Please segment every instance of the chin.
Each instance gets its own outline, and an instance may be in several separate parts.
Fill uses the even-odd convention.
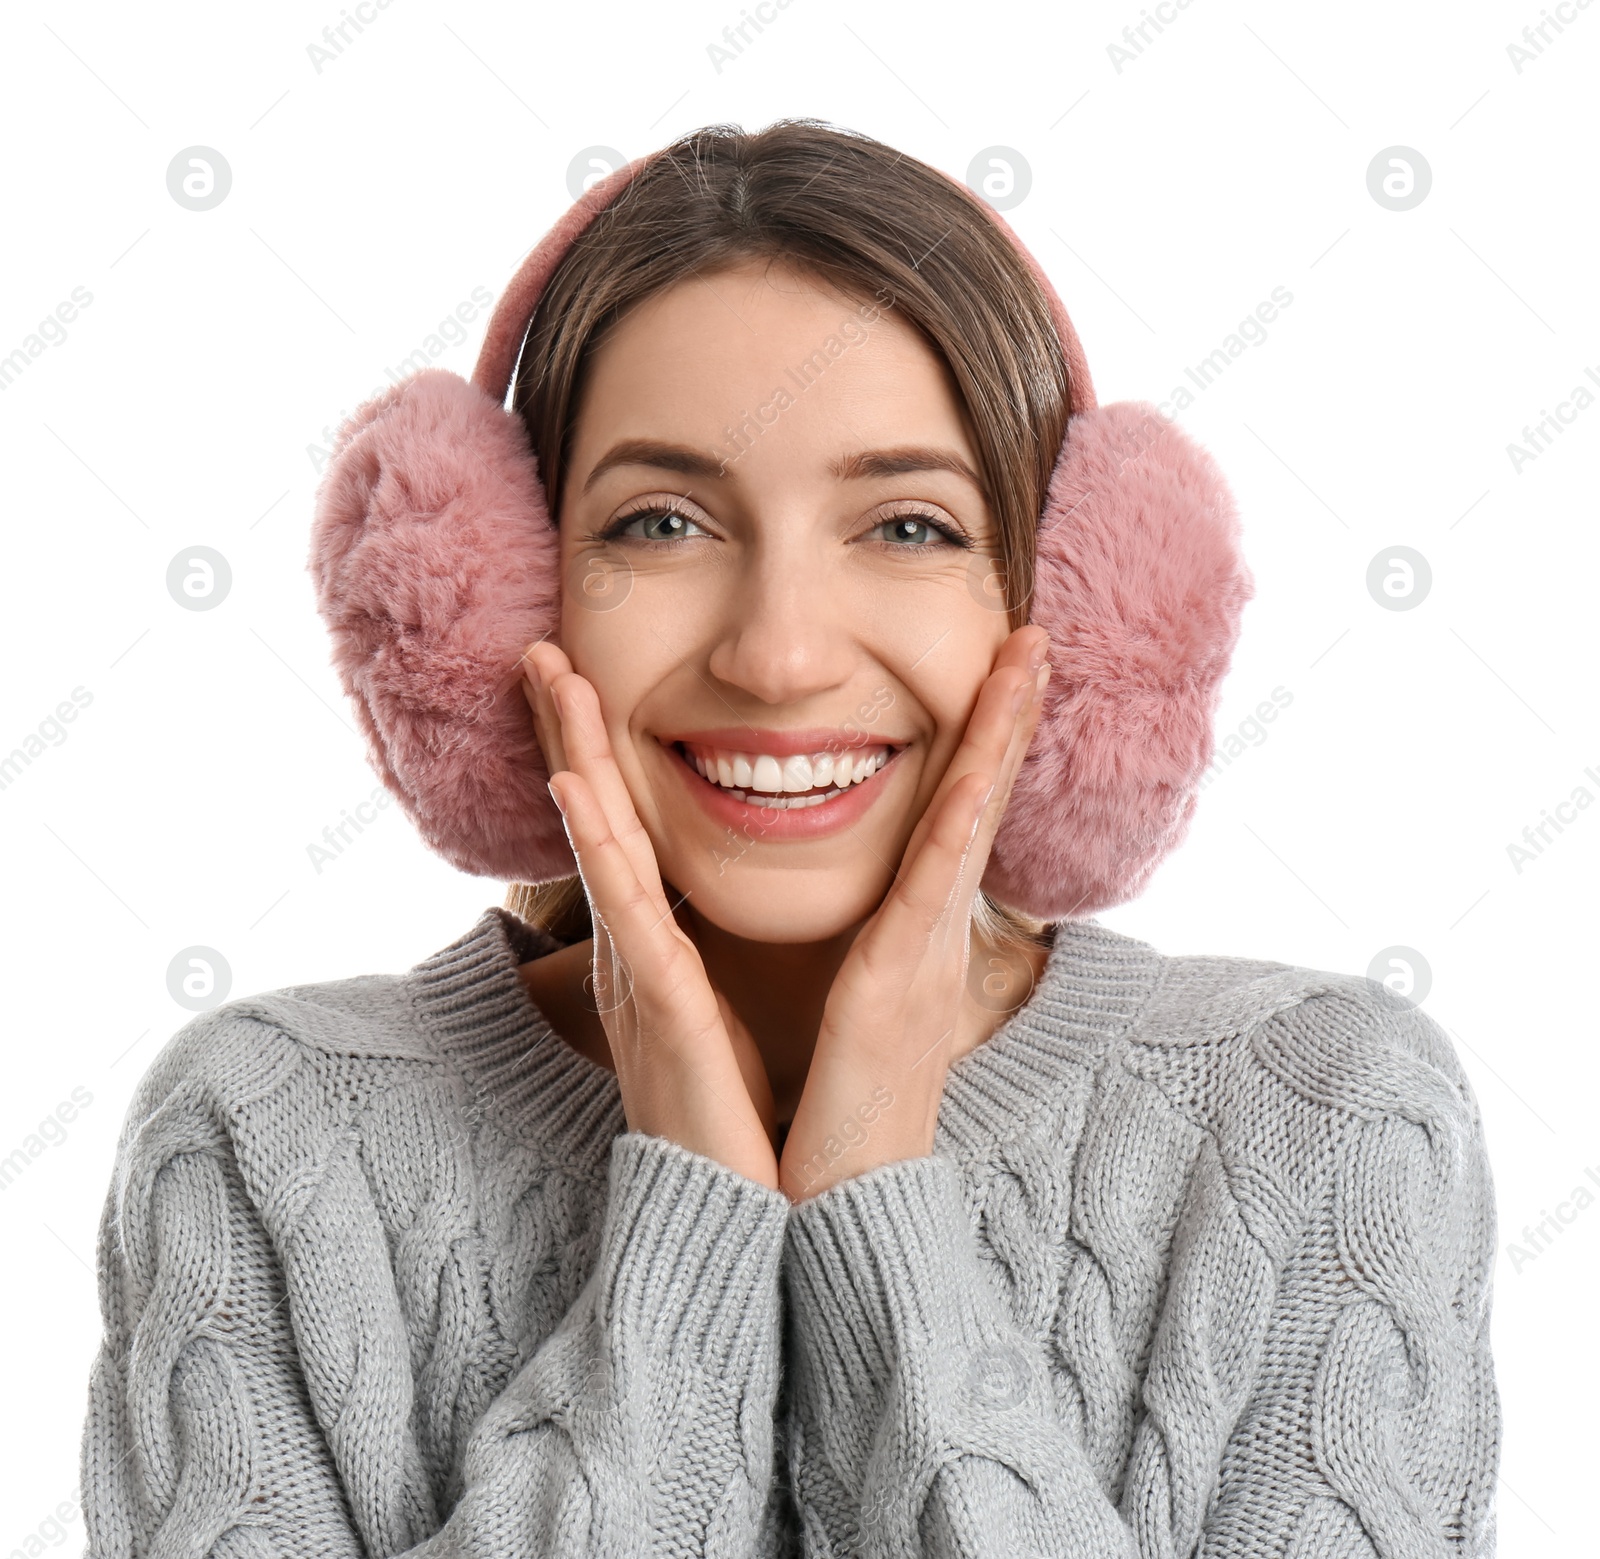
[[[744,859],[728,861],[720,874],[716,868],[674,876],[663,864],[663,874],[675,887],[667,896],[671,903],[686,891],[697,915],[726,933],[748,941],[773,944],[807,944],[828,941],[852,930],[877,909],[889,884],[864,881],[854,872],[813,872],[764,869]]]
[[[675,885],[667,900],[674,904],[685,892],[698,917],[728,934],[763,944],[821,943],[849,932],[877,910],[894,881],[891,863],[900,859],[909,838],[904,797],[921,775],[896,751],[895,760],[831,805],[783,813],[781,822],[726,795],[671,754],[668,769],[650,775],[649,832],[664,882]]]

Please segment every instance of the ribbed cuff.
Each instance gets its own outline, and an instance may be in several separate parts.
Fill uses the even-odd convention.
[[[795,1334],[833,1403],[882,1400],[881,1392],[919,1401],[947,1433],[966,1423],[985,1444],[990,1436],[979,1427],[994,1411],[1044,1403],[1048,1381],[1043,1359],[1017,1332],[979,1257],[961,1191],[959,1171],[948,1159],[935,1155],[882,1166],[797,1205],[790,1213],[784,1273]]]
[[[795,1205],[790,1214],[788,1279],[796,1298],[808,1301],[797,1317],[803,1322],[820,1320],[862,1359],[890,1356],[901,1349],[947,1344],[964,1307],[950,1304],[953,1277],[965,1276],[966,1262],[957,1260],[958,1247],[972,1238],[960,1201],[957,1171],[946,1159],[930,1156],[894,1162],[839,1182],[821,1194]]]
[[[744,1377],[759,1357],[775,1357],[780,1343],[781,1265],[789,1204],[784,1194],[664,1138],[626,1131],[613,1139],[605,1230],[596,1272],[600,1318],[620,1349],[617,1364],[624,1369],[672,1370],[729,1382]]]

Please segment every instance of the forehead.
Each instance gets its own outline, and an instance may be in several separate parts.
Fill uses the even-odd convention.
[[[618,436],[709,436],[723,434],[748,416],[780,419],[789,438],[838,437],[849,427],[862,439],[944,436],[969,448],[958,390],[946,362],[918,330],[896,312],[892,298],[851,294],[812,274],[764,258],[685,279],[639,303],[597,343],[589,360],[575,428],[574,455],[597,454],[596,444]]]

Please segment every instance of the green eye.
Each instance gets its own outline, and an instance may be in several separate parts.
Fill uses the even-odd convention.
[[[669,543],[681,539],[709,534],[692,518],[680,510],[656,504],[647,504],[617,517],[600,535],[606,541],[625,539],[654,543]],[[973,544],[963,533],[941,522],[930,513],[912,512],[880,521],[868,534],[884,533],[894,550],[932,550],[943,544],[968,549]]]
[[[874,530],[887,532],[893,543],[901,550],[914,550],[936,545],[927,533],[935,533],[947,543],[965,548],[971,545],[966,538],[937,520],[931,514],[911,513],[893,517],[880,523]]]
[[[623,536],[635,523],[645,527],[637,539],[649,541],[669,542],[680,538],[689,533],[690,526],[699,534],[704,534],[695,522],[681,511],[651,506],[618,517],[604,533],[604,539],[611,540]]]

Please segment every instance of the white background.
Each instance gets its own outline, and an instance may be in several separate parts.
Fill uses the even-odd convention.
[[[1599,1161],[1593,984],[1600,806],[1586,810],[1518,870],[1507,848],[1580,786],[1600,798],[1595,682],[1599,404],[1518,471],[1506,447],[1600,368],[1595,177],[1600,3],[1579,12],[1519,73],[1507,53],[1542,4],[1279,6],[1195,0],[1118,71],[1108,53],[1141,5],[922,7],[796,0],[719,71],[707,53],[741,3],[562,7],[393,2],[319,70],[308,53],[341,4],[10,6],[0,22],[5,227],[0,356],[81,286],[94,301],[0,393],[0,458],[5,474],[2,756],[83,688],[88,707],[0,792],[8,1068],[0,1100],[0,1157],[81,1087],[92,1102],[0,1192],[5,1414],[0,1554],[24,1545],[74,1493],[87,1373],[98,1333],[92,1250],[118,1127],[138,1075],[189,1014],[168,995],[168,965],[194,944],[220,950],[231,968],[229,995],[407,966],[464,932],[504,885],[460,875],[425,851],[392,805],[319,873],[306,848],[375,790],[304,571],[317,444],[478,286],[495,294],[569,199],[569,164],[595,144],[637,155],[698,124],[809,115],[870,133],[959,176],[993,145],[1022,154],[1033,185],[1007,216],[1053,277],[1083,338],[1101,399],[1163,398],[1279,285],[1294,301],[1180,420],[1216,453],[1236,489],[1257,586],[1217,722],[1224,737],[1280,686],[1289,707],[1208,786],[1189,838],[1138,901],[1102,918],[1170,953],[1235,953],[1359,973],[1395,945],[1421,952],[1432,975],[1425,1005],[1453,1034],[1485,1113],[1502,1223],[1492,1331],[1505,1410],[1502,1552],[1567,1557],[1590,1540],[1600,1209],[1566,1201]],[[165,586],[169,561],[199,544],[227,558],[233,585],[216,610],[182,610]],[[194,144],[221,152],[234,182],[214,210],[188,211],[167,193],[168,164]],[[1427,558],[1432,590],[1413,610],[1385,610],[1366,589],[1368,563],[1401,544]],[[1368,193],[1368,164],[1395,144],[1420,151],[1433,172],[1426,200],[1393,212]],[[1526,1261],[1505,1248],[1560,1204],[1572,1221]],[[469,374],[482,316],[438,362]]]

